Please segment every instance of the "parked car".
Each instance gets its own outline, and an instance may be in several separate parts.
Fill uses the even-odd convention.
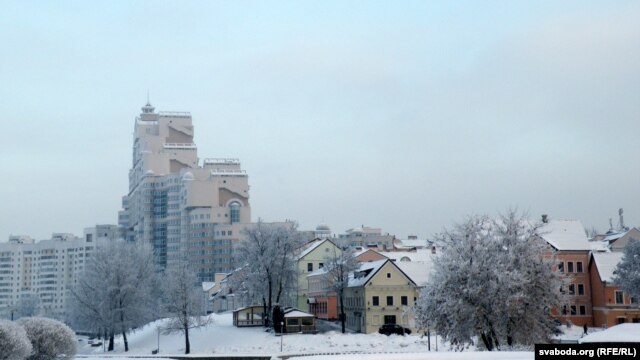
[[[379,333],[382,334],[387,335],[396,334],[398,335],[411,334],[411,330],[409,329],[396,324],[385,324],[379,328]]]

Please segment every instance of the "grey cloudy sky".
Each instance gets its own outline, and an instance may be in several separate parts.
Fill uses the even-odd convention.
[[[41,240],[53,232],[80,232],[95,223],[115,223],[131,162],[133,121],[149,92],[158,111],[191,111],[200,157],[239,157],[250,176],[253,217],[270,220],[295,219],[306,229],[326,221],[336,233],[363,223],[403,237],[413,233],[425,238],[473,213],[495,214],[512,207],[557,218],[581,219],[585,226],[606,230],[611,216],[617,224],[617,208],[624,207],[626,224],[640,226],[640,4],[636,1],[427,2],[327,1],[189,1],[40,2],[6,1],[0,5],[0,124],[0,177],[0,241],[12,234],[29,234]]]

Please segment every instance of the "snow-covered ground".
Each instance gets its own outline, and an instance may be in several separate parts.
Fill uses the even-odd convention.
[[[264,331],[263,327],[237,328],[232,325],[232,317],[230,313],[211,315],[211,322],[208,326],[190,331],[191,354],[197,355],[259,355],[276,356],[282,354],[304,354],[357,353],[385,353],[386,358],[390,358],[391,353],[420,353],[422,357],[427,351],[427,338],[416,335],[399,336],[395,335],[388,336],[377,334],[343,334],[332,331],[320,334],[293,334],[280,337]],[[115,355],[125,356],[132,355],[142,355],[149,356],[158,346],[158,334],[157,327],[164,324],[166,320],[158,320],[128,335],[130,351],[125,354],[121,337],[116,338],[115,352],[104,354],[102,347],[92,347],[85,341],[80,342],[78,352],[80,356],[87,355],[95,359]],[[174,334],[166,335],[160,334],[160,355],[184,355],[184,338],[182,334]],[[440,353],[447,348],[440,340],[438,347]],[[436,347],[436,338],[431,336],[432,352]],[[414,359],[415,357],[402,357],[403,360]],[[281,339],[283,350],[280,351]],[[358,358],[364,358],[361,354]]]

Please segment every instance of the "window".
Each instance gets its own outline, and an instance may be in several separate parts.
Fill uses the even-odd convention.
[[[622,304],[624,303],[623,296],[623,291],[616,290],[615,293],[615,303],[618,304]]]
[[[631,304],[637,304],[638,302],[638,301],[637,297],[630,297],[630,300]]]
[[[572,273],[574,269],[573,266],[573,262],[567,262],[567,272]]]
[[[393,296],[387,296],[386,299],[386,305],[389,306],[393,306]]]
[[[313,263],[308,263],[307,266],[307,270],[308,272],[312,272],[313,270]]]
[[[584,285],[582,284],[578,284],[578,295],[584,295]]]
[[[386,274],[387,278],[391,278],[391,273],[388,273]]]
[[[234,201],[229,204],[230,212],[230,220],[232,224],[240,222],[240,203],[236,201]]]
[[[570,284],[569,287],[569,295],[575,295],[575,286],[574,284]]]
[[[586,307],[584,305],[580,305],[579,308],[579,315],[586,315]]]
[[[560,272],[564,272],[564,264],[565,263],[561,262],[559,263],[558,264],[558,271]]]
[[[583,263],[581,262],[577,262],[576,265],[576,272],[581,273],[583,272]]]
[[[406,296],[401,296],[401,305],[406,306],[408,305],[408,297]]]
[[[323,263],[319,263],[319,269],[323,268],[324,266],[324,264]]]
[[[576,310],[576,305],[571,305],[570,307],[571,311],[571,315],[576,315],[577,311]]]
[[[625,323],[625,319],[626,321],[625,317],[618,317],[617,320],[617,324],[621,324]]]
[[[379,297],[377,296],[373,296],[372,301],[373,306],[379,306]]]

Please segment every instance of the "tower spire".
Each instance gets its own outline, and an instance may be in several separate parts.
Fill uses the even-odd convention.
[[[147,101],[146,105],[141,108],[144,115],[145,114],[154,113],[155,108],[151,105],[149,98],[149,90],[147,90]]]

